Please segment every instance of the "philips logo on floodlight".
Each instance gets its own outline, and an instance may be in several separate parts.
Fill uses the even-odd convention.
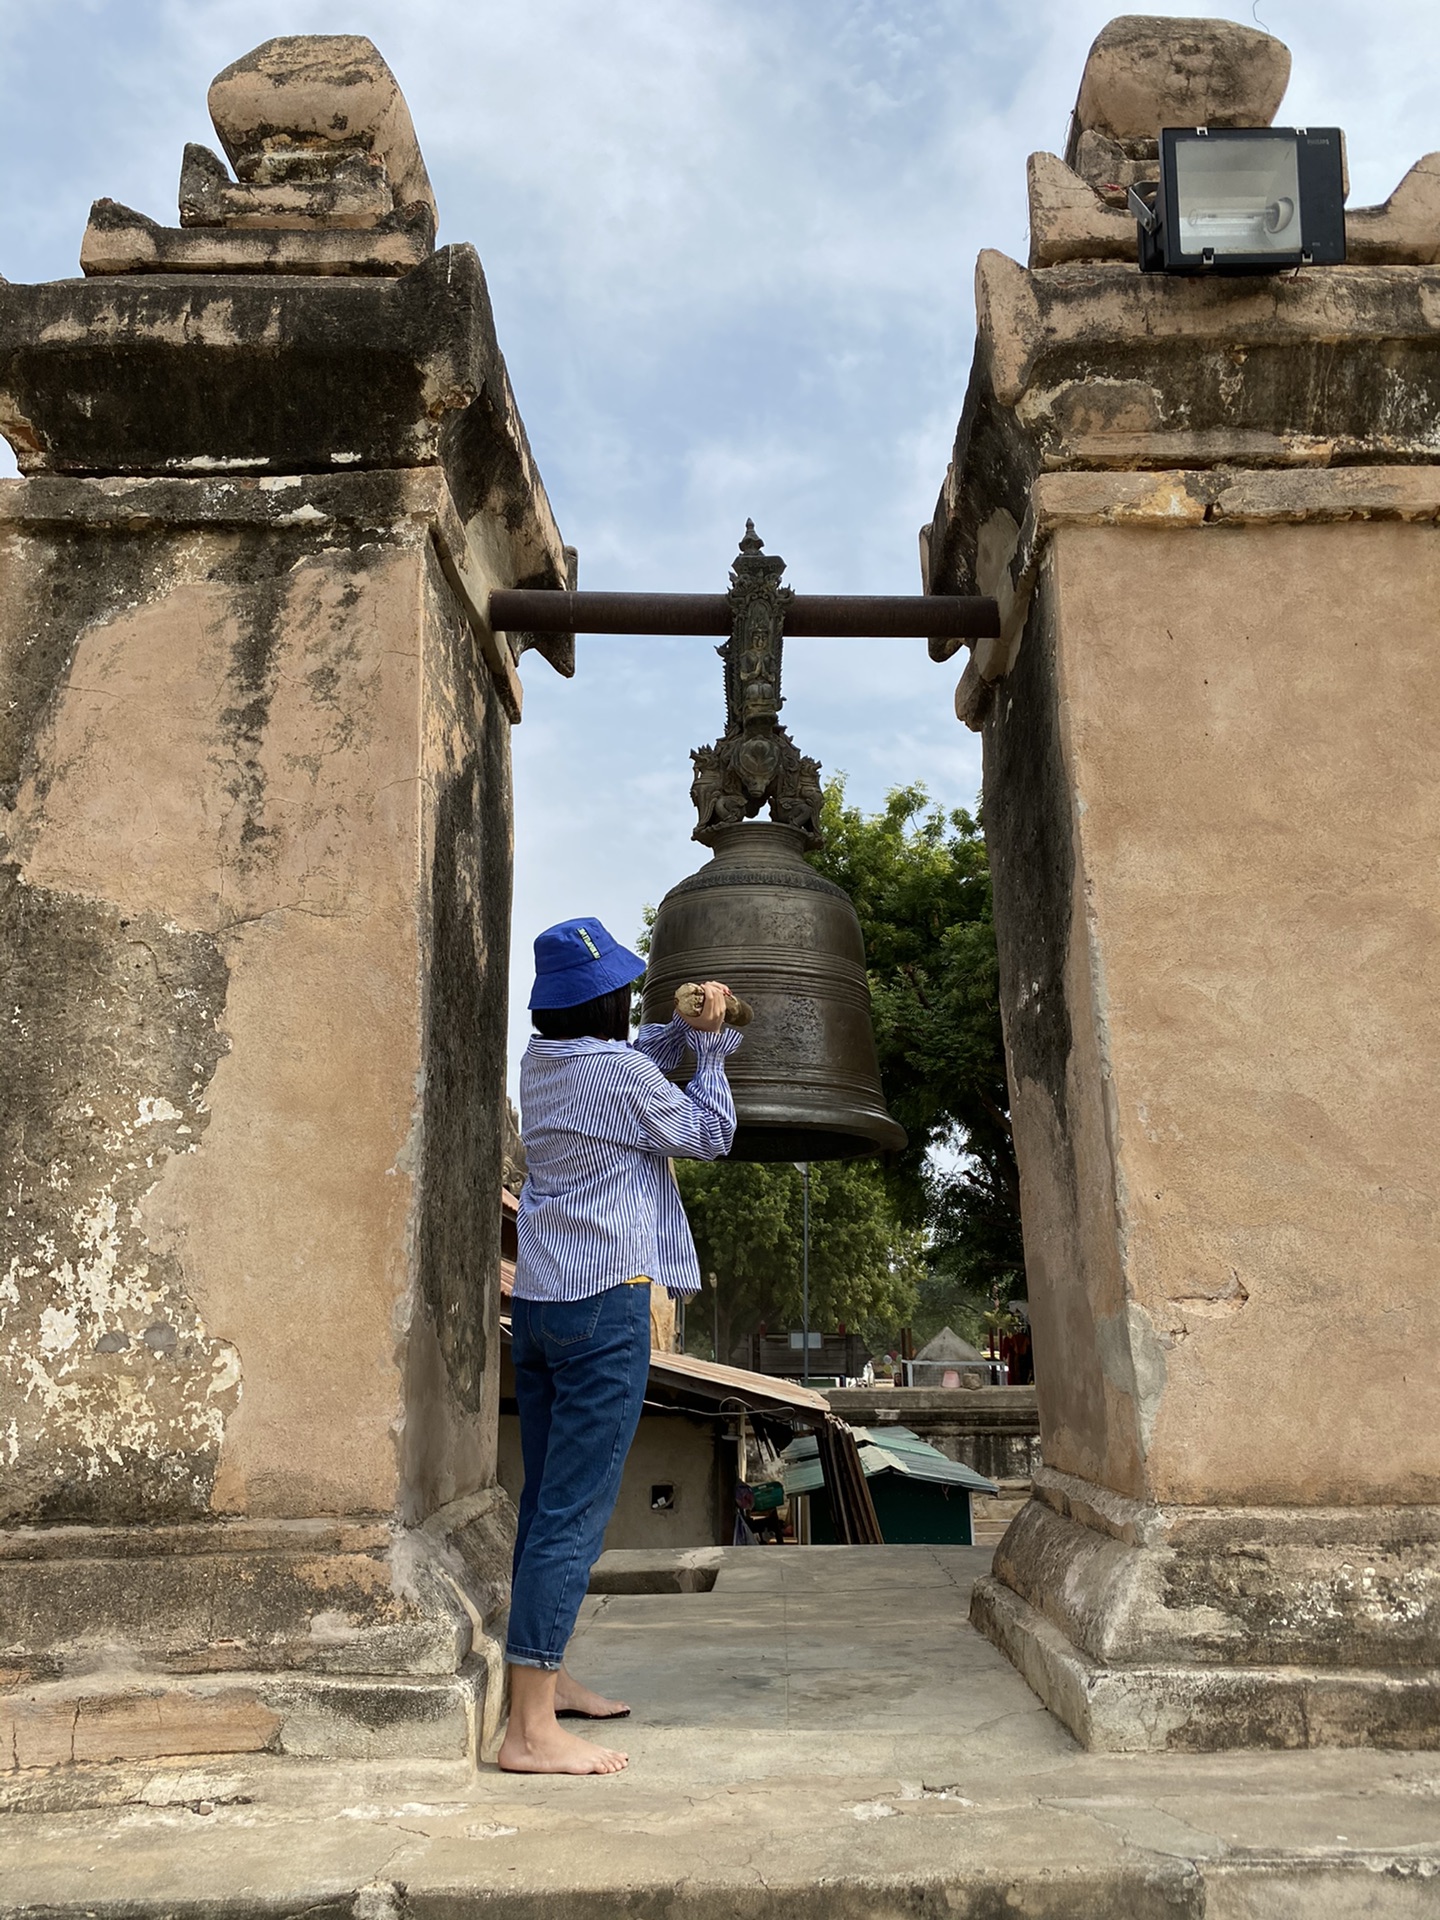
[[[1345,252],[1342,136],[1339,129],[1164,129],[1160,136],[1160,180],[1131,190],[1129,200],[1138,222],[1139,265],[1146,272],[1193,273],[1268,273],[1295,266],[1343,264]]]

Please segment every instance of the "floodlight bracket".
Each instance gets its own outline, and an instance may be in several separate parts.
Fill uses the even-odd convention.
[[[1141,196],[1146,190],[1153,194],[1158,191],[1158,183],[1142,183],[1141,187],[1130,186],[1127,197],[1129,210],[1136,219],[1143,232],[1153,235],[1158,225],[1158,218],[1152,201],[1148,201]]]

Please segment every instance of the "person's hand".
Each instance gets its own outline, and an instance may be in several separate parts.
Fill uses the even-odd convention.
[[[718,1032],[724,1024],[727,989],[722,983],[707,981],[702,983],[703,1000],[699,1012],[692,1014],[681,1011],[681,1018],[696,1031]]]

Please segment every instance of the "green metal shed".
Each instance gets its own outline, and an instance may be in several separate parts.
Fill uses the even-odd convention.
[[[973,1544],[971,1498],[974,1493],[998,1494],[999,1488],[969,1467],[950,1460],[907,1428],[888,1425],[880,1429],[854,1428],[861,1463],[886,1544]],[[836,1540],[815,1437],[807,1434],[790,1443],[781,1456],[787,1498],[808,1500],[811,1544],[834,1544]]]

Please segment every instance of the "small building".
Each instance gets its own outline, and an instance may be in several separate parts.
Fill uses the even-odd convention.
[[[885,1544],[973,1545],[974,1529],[971,1500],[975,1493],[995,1496],[1000,1489],[969,1467],[950,1460],[907,1428],[890,1424],[881,1429],[855,1428],[858,1451]],[[836,1537],[815,1437],[804,1434],[788,1444],[781,1456],[784,1485],[794,1513],[797,1539],[804,1544],[835,1544]]]
[[[841,1383],[861,1376],[872,1355],[858,1335],[841,1331],[830,1334],[810,1332],[807,1355],[802,1331],[794,1330],[778,1335],[758,1333],[749,1337],[748,1356],[750,1370],[763,1375],[808,1380],[829,1380]]]
[[[762,1440],[778,1453],[799,1426],[814,1423],[829,1413],[822,1393],[791,1382],[670,1352],[652,1351],[643,1414],[627,1460],[618,1501],[605,1538],[605,1550],[671,1549],[727,1546],[735,1542],[738,1482],[758,1475],[756,1462]],[[523,1478],[508,1319],[503,1319],[498,1467],[499,1482],[518,1503]]]

